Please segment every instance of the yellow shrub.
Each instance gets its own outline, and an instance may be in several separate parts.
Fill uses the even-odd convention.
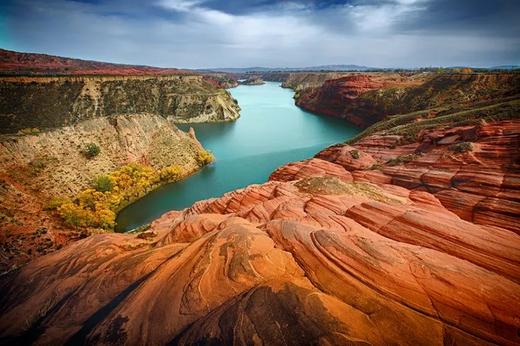
[[[158,170],[146,165],[135,163],[130,163],[104,176],[96,178],[92,185],[96,188],[89,188],[80,192],[73,201],[64,201],[57,206],[57,210],[60,215],[67,224],[77,227],[97,227],[105,229],[114,229],[115,223],[116,213],[126,205],[141,197],[162,183],[176,181],[182,177],[182,167],[174,165]],[[111,188],[106,188],[109,184]]]
[[[200,150],[197,157],[197,162],[202,166],[207,165],[213,162],[215,159],[212,153],[208,151],[204,150]]]

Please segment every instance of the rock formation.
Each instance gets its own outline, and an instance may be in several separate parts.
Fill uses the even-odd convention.
[[[302,90],[306,89],[310,89],[319,87],[328,80],[331,80],[352,74],[348,72],[301,72],[299,73],[291,73],[283,80],[282,87],[294,89],[293,90],[297,93]]]
[[[113,75],[164,75],[187,74],[192,74],[194,72],[172,68],[160,68],[148,66],[119,64],[68,58],[44,54],[30,53],[25,53],[0,49],[0,73],[10,75]]]
[[[240,82],[240,84],[245,85],[252,85],[250,86],[257,85],[262,85],[266,83],[261,79],[263,78],[257,77],[249,77],[249,78],[245,80]]]
[[[64,244],[81,233],[63,226],[51,212],[45,210],[53,198],[72,198],[79,192],[88,187],[96,177],[110,172],[130,162],[138,162],[159,169],[173,165],[179,166],[188,174],[200,168],[197,158],[202,147],[195,138],[179,130],[169,121],[159,116],[149,115],[122,115],[118,116],[94,118],[82,121],[75,125],[63,127],[31,135],[2,135],[0,142],[0,199],[2,256],[0,260],[0,270],[4,271],[14,265],[18,265],[33,257],[43,254]],[[100,148],[100,153],[94,158],[86,158],[83,151],[87,143],[93,143]],[[43,229],[45,236],[41,236]]]
[[[485,344],[520,344],[520,263],[518,146],[520,141],[519,103],[515,100],[488,108],[441,116],[416,114],[379,124],[351,143],[329,147],[312,159],[283,166],[273,173],[269,182],[234,191],[216,199],[198,202],[188,209],[165,214],[140,235],[108,234],[92,236],[34,261],[2,281],[0,288],[0,335],[5,343],[136,344],[348,344],[352,343],[429,345],[448,344],[478,345]],[[412,127],[419,130],[413,138],[406,135]]]
[[[417,74],[369,73],[365,74],[351,74],[341,78],[325,80],[320,86],[302,87],[297,83],[293,88],[298,91],[295,96],[297,105],[312,112],[342,118],[363,128],[371,125],[390,115],[407,113],[439,107],[447,107],[487,100],[498,100],[502,98],[520,94],[520,75],[513,73],[502,73],[442,74],[433,76],[421,73]]]
[[[0,79],[0,128],[2,132],[14,132],[27,127],[43,129],[75,124],[79,121],[91,118],[127,114],[151,114],[158,115],[178,123],[195,122],[230,121],[239,117],[239,106],[226,90],[219,89],[209,83],[201,76],[127,76],[123,77],[111,76],[98,76],[94,77],[80,76],[78,77],[5,77]]]
[[[174,123],[236,120],[240,114],[236,100],[211,77],[184,73],[161,75],[145,67],[140,67],[131,73],[125,66],[34,54],[0,51],[0,70],[21,73],[26,68],[33,68],[35,73],[48,73],[50,68],[63,69],[73,74],[92,68],[99,72],[111,73],[112,67],[125,70],[115,75],[30,76],[4,76],[0,78],[0,273],[17,267],[33,258],[57,249],[70,241],[100,230],[72,229],[61,222],[54,213],[46,209],[58,199],[74,200],[78,193],[91,186],[95,178],[109,173],[128,163],[142,163],[157,170],[175,167],[184,177],[201,168],[200,155],[204,150],[193,134],[184,133],[175,127]],[[89,144],[100,153],[94,158],[85,158],[84,151]]]

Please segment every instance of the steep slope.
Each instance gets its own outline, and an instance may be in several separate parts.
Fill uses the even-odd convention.
[[[117,116],[94,118],[82,121],[75,125],[62,127],[32,135],[1,135],[0,140],[0,228],[1,254],[0,261],[0,271],[25,263],[30,259],[56,249],[73,239],[89,234],[91,230],[72,227],[63,223],[52,209],[52,204],[74,198],[83,190],[90,187],[96,178],[107,174],[128,163],[135,162],[160,170],[169,167],[178,167],[183,177],[200,169],[199,155],[204,150],[195,137],[179,130],[167,120],[159,116],[147,115],[121,115]],[[96,157],[87,158],[84,153],[85,146],[93,142],[101,151]]]
[[[0,333],[3,342],[17,343],[162,344],[343,344],[351,343],[428,345],[449,344],[479,345],[492,344],[514,345],[520,343],[520,238],[517,222],[519,216],[518,149],[520,138],[519,102],[515,100],[437,117],[412,114],[367,133],[358,142],[334,146],[318,154],[316,158],[283,166],[273,173],[269,182],[232,192],[220,198],[200,202],[181,212],[173,211],[156,220],[147,231],[138,235],[109,234],[93,236],[34,261],[2,282],[0,298]],[[404,136],[408,126],[419,130],[416,137]]]
[[[52,75],[56,74],[65,75],[74,74],[91,75],[158,75],[193,74],[193,72],[171,68],[161,68],[146,66],[130,65],[118,64],[94,61],[69,58],[62,57],[44,54],[30,53],[25,53],[0,49],[0,73],[11,75]]]
[[[290,73],[285,79],[282,84],[283,87],[289,88],[293,89],[296,93],[304,89],[320,87],[325,81],[335,79],[345,76],[351,75],[353,73],[329,72],[301,72],[299,73]]]
[[[391,74],[387,73],[377,74],[354,74],[340,78],[327,80],[319,87],[300,88],[295,97],[297,105],[307,110],[320,114],[342,118],[363,128],[371,125],[389,115],[407,113],[441,106],[446,107],[486,100],[495,100],[514,95],[520,94],[520,74],[512,73],[500,73],[444,74],[432,76],[428,74]]]
[[[192,133],[188,134],[178,130],[173,123],[224,121],[235,120],[239,115],[239,108],[236,101],[210,78],[196,75],[136,76],[103,76],[62,76],[0,77],[0,273],[15,268],[33,258],[55,250],[74,239],[105,230],[99,227],[111,229],[117,212],[127,204],[160,185],[190,175],[211,160],[211,155],[205,151]],[[109,175],[124,167],[132,172],[123,175],[113,195],[98,195],[111,189],[115,183]],[[30,56],[22,64],[35,63]],[[105,200],[103,209],[99,199]],[[57,209],[66,204],[68,209]],[[92,156],[86,150],[93,150]]]
[[[109,76],[92,77],[83,76],[79,77],[0,77],[0,132],[13,132],[27,127],[43,129],[75,124],[79,121],[95,117],[102,117],[127,114],[149,114],[158,115],[178,123],[195,122],[230,121],[239,117],[239,106],[226,90],[220,89],[208,82],[201,76],[129,76],[125,77]]]

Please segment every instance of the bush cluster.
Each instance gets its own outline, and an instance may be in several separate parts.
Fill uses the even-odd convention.
[[[89,159],[98,156],[101,150],[99,146],[97,144],[93,143],[88,143],[85,147],[83,151],[84,156]]]
[[[181,178],[183,173],[181,167],[174,165],[158,170],[144,164],[130,163],[106,175],[98,176],[92,183],[92,187],[82,191],[72,200],[54,199],[49,202],[49,207],[55,208],[66,224],[77,227],[95,227],[109,230],[114,228],[116,215],[122,208],[162,184],[175,181]]]
[[[400,165],[414,160],[420,155],[416,154],[409,154],[405,155],[401,155],[387,161],[387,163],[389,166],[393,166]]]
[[[200,150],[197,157],[197,163],[198,161],[199,165],[204,166],[214,162],[215,159],[213,154],[211,152],[204,150]]]
[[[461,142],[452,145],[448,147],[448,149],[456,153],[462,153],[466,152],[471,151],[473,150],[473,146],[471,142]]]

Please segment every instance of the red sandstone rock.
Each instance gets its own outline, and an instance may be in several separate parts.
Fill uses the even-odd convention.
[[[230,192],[219,198],[198,202],[184,211],[171,211],[152,223],[145,236],[116,234],[95,235],[36,260],[0,282],[0,338],[9,343],[168,344],[321,344],[346,344],[350,343],[434,345],[447,343],[469,345],[494,344],[514,345],[520,343],[520,236],[518,232],[519,176],[516,164],[520,139],[520,121],[513,120],[462,128],[427,130],[420,138],[433,144],[422,154],[393,166],[387,161],[416,152],[423,142],[399,145],[399,138],[377,134],[365,138],[354,145],[338,145],[325,149],[315,158],[285,165],[273,172],[269,182]],[[471,152],[455,153],[448,146],[467,137],[461,133],[471,133],[474,145]]]
[[[474,102],[481,102],[487,100],[497,100],[519,94],[520,90],[520,75],[513,73],[483,73],[465,74],[449,73],[437,75],[419,74],[366,73],[362,74],[354,74],[339,78],[327,80],[321,86],[299,89],[296,85],[296,105],[315,113],[342,118],[360,127],[365,128],[391,115],[430,110],[430,115],[434,115],[437,111],[432,109],[436,107],[457,106]]]

